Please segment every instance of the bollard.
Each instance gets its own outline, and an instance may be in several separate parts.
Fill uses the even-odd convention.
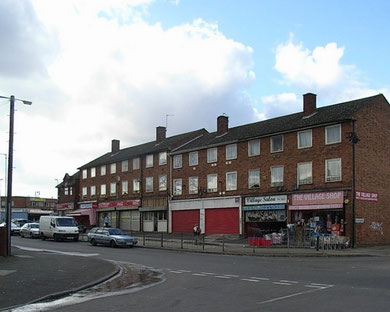
[[[205,236],[203,233],[202,238],[202,249],[204,252],[205,248]]]
[[[316,240],[316,251],[319,251],[319,235],[317,235]]]
[[[181,233],[181,249],[183,249],[183,233]]]
[[[145,232],[143,232],[143,246],[145,246]]]
[[[225,250],[225,249],[224,246],[225,248],[224,243],[225,243],[224,238],[224,234],[222,237],[222,252],[226,251]]]
[[[163,231],[161,234],[161,247],[163,247]]]

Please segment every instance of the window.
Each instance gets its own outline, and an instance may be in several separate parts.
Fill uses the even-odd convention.
[[[212,163],[217,162],[217,148],[211,148],[207,150],[207,163]]]
[[[237,145],[235,144],[230,144],[232,145],[227,145],[226,148],[226,160],[236,159],[237,157]]]
[[[271,186],[274,187],[283,186],[284,167],[282,166],[274,166],[276,167],[271,167]]]
[[[148,192],[153,192],[153,177],[146,177],[146,187],[145,191]]]
[[[91,168],[91,178],[96,177],[96,167],[92,167],[94,168]]]
[[[207,191],[210,192],[217,192],[217,174],[211,174],[207,176]]]
[[[146,158],[146,168],[153,167],[153,155],[147,155]]]
[[[113,182],[111,183],[110,184],[110,196],[115,196],[116,194],[116,184],[117,183]]]
[[[341,158],[336,158],[338,159],[332,159],[326,160],[326,182],[330,182],[341,181]]]
[[[135,193],[139,193],[140,191],[140,180],[138,179],[133,179],[133,192]]]
[[[144,220],[145,221],[152,221],[153,219],[153,212],[146,212],[143,214]]]
[[[341,142],[341,125],[332,125],[334,126],[329,126],[325,128],[325,144],[332,144]]]
[[[134,158],[133,161],[133,170],[141,169],[140,168],[140,158]]]
[[[122,195],[127,195],[128,193],[128,181],[122,181]]]
[[[182,166],[182,156],[181,154],[179,155],[174,155],[173,162],[173,167],[176,168],[181,168]]]
[[[92,186],[91,185],[90,190],[91,197],[95,197],[96,195],[96,186]]]
[[[167,175],[160,175],[159,178],[159,191],[166,191],[167,189]]]
[[[227,172],[226,175],[226,191],[238,190],[237,189],[237,172]]]
[[[277,136],[271,137],[270,141],[271,143],[271,153],[280,152],[284,151],[283,150],[283,135],[281,135]]]
[[[110,166],[110,172],[111,174],[115,174],[116,172],[116,163],[112,163]]]
[[[158,220],[162,221],[167,220],[167,212],[165,211],[161,211],[159,212],[158,213]]]
[[[307,162],[303,163],[298,163],[297,170],[297,183],[298,185],[311,184],[312,182],[312,162]]]
[[[83,179],[87,179],[87,169],[84,169],[82,172],[82,177]]]
[[[182,193],[182,179],[174,179],[173,182],[173,195],[181,195]]]
[[[106,185],[104,184],[102,184],[100,188],[100,193],[101,197],[107,196],[106,195]]]
[[[254,188],[259,188],[260,186],[260,170],[258,169],[252,169],[248,171],[248,187],[249,189]]]
[[[127,172],[129,167],[128,164],[128,160],[125,160],[121,162],[121,171],[123,172]]]
[[[82,187],[82,197],[85,198],[87,197],[87,187]]]
[[[248,156],[253,156],[260,155],[260,140],[252,140],[248,142]]]
[[[298,148],[307,148],[312,146],[312,130],[308,130],[306,131],[302,131],[298,132]]]
[[[198,177],[196,176],[194,177],[189,177],[189,194],[198,194]]]
[[[69,195],[73,195],[73,189],[71,186],[69,189]]]
[[[64,195],[69,195],[69,188],[64,188]]]
[[[190,152],[189,155],[189,166],[194,166],[198,165],[198,152],[196,151],[194,152]]]
[[[160,152],[159,155],[159,165],[163,165],[167,164],[167,153],[165,152]]]
[[[104,165],[100,167],[100,172],[101,176],[107,175],[106,174],[106,165]]]

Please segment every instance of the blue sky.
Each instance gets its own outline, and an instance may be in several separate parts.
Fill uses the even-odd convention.
[[[75,174],[77,168],[109,151],[112,139],[119,139],[122,148],[154,140],[156,126],[165,126],[168,114],[168,136],[201,128],[215,132],[217,115],[229,115],[229,126],[235,126],[301,111],[303,93],[316,92],[318,107],[381,93],[390,99],[390,84],[388,55],[390,50],[388,17],[390,10],[390,2],[377,0],[334,1],[172,0],[1,0],[0,5],[0,38],[5,45],[0,50],[0,96],[14,96],[34,102],[31,108],[18,103],[15,119],[15,157],[14,194],[27,196],[37,194],[47,197],[56,197],[56,180],[61,181],[65,173]],[[0,153],[8,153],[8,102],[0,99]],[[4,169],[0,164],[0,179],[4,179]],[[4,195],[4,188],[0,182],[0,192]]]

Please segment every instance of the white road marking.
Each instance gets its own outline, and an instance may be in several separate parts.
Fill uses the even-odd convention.
[[[192,275],[196,276],[200,276],[204,277],[207,276],[207,275],[199,273],[193,273]]]
[[[280,285],[284,285],[291,286],[292,284],[291,283],[281,282],[273,282],[273,284]]]
[[[22,250],[32,251],[47,252],[59,254],[75,256],[88,257],[98,256],[100,254],[96,253],[89,253],[71,252],[66,252],[55,250],[45,249],[33,248],[20,246],[16,245],[11,245],[18,248]]]
[[[191,273],[191,271],[185,270],[176,270],[183,273]]]
[[[0,276],[5,276],[16,272],[16,270],[0,270]]]
[[[269,278],[255,277],[250,277],[251,279],[255,279],[265,281],[269,281],[270,279]]]
[[[226,276],[215,276],[216,278],[229,279],[232,277]]]
[[[296,284],[299,282],[295,281],[283,280],[279,280],[279,282],[286,283]]]
[[[234,278],[238,278],[239,276],[237,275],[233,275],[225,274],[225,276]]]
[[[178,271],[174,271],[172,270],[168,272],[171,272],[169,273],[181,274],[184,272]]]
[[[244,281],[255,282],[259,282],[259,280],[257,279],[248,279],[244,278],[240,280]]]
[[[201,272],[200,271],[201,274],[210,275],[215,275],[215,273]]]

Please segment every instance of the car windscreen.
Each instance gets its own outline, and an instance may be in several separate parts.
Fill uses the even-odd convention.
[[[125,235],[125,233],[120,229],[115,228],[113,229],[109,229],[109,234],[112,235]]]
[[[59,226],[76,226],[74,219],[70,218],[57,218],[56,221],[56,225]]]
[[[39,224],[31,224],[30,227],[33,228],[39,228]]]

